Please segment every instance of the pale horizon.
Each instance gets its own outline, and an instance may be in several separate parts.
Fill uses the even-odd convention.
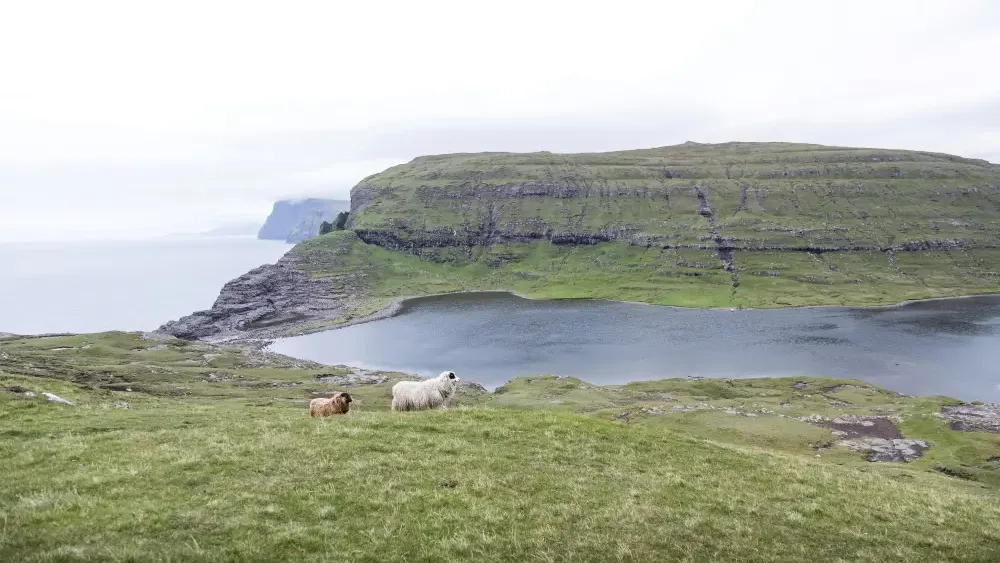
[[[275,200],[303,197],[349,198],[349,190],[362,178],[425,154],[496,151],[590,152],[649,148],[691,142],[772,141],[930,151],[1000,162],[1000,76],[988,66],[1000,46],[1000,7],[989,1],[935,2],[716,2],[697,3],[622,1],[612,8],[562,1],[510,2],[495,8],[441,0],[423,3],[377,2],[344,6],[320,2],[285,2],[271,7],[224,1],[154,3],[41,1],[0,7],[0,68],[6,81],[0,103],[0,241],[147,237],[207,230],[233,222],[263,221]]]

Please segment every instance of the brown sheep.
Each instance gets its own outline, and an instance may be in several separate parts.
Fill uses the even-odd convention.
[[[310,415],[313,417],[322,417],[346,414],[349,410],[352,399],[349,393],[345,392],[339,392],[328,398],[317,398],[310,401]]]

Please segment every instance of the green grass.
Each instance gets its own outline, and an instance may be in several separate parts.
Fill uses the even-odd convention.
[[[547,376],[515,379],[494,395],[463,389],[458,405],[444,412],[389,413],[388,386],[403,375],[391,373],[389,383],[348,389],[358,400],[349,416],[317,420],[307,416],[308,398],[342,389],[316,382],[315,374],[351,371],[199,343],[146,341],[131,333],[0,340],[0,467],[0,561],[930,561],[995,562],[1000,552],[1000,465],[986,459],[1000,453],[999,435],[954,431],[933,415],[948,397],[906,397],[857,381],[809,378],[804,389],[794,379],[652,381],[600,387],[576,379]],[[926,457],[907,464],[870,464],[843,447],[812,448],[832,438],[828,430],[799,421],[798,416],[842,413],[899,415],[905,436],[930,441]],[[53,392],[78,403],[74,408],[6,392],[9,385]],[[294,386],[262,387],[257,383],[300,383]],[[939,473],[944,466],[965,478]],[[628,424],[614,417],[630,411]]]
[[[820,256],[801,252],[735,252],[739,284],[734,289],[732,275],[724,269],[713,251],[644,248],[620,242],[588,246],[563,246],[542,242],[495,245],[490,247],[426,249],[420,257],[363,243],[351,232],[339,232],[305,241],[290,251],[299,267],[314,276],[330,280],[333,290],[356,295],[341,322],[373,314],[398,298],[462,291],[509,290],[533,298],[591,298],[688,307],[746,307],[765,308],[812,305],[888,305],[916,299],[1000,292],[1000,279],[991,268],[1000,262],[1000,250],[900,252],[892,268],[883,253],[828,253]]]
[[[6,438],[2,443],[5,484],[0,486],[4,524],[0,555],[6,561],[302,561],[608,561],[804,561],[988,561],[998,554],[1000,512],[994,496],[979,494],[944,477],[921,475],[902,480],[798,457],[718,443],[662,429],[623,426],[591,418],[538,411],[467,410],[413,415],[366,413],[335,420],[309,420],[300,409],[164,406],[147,412],[98,411],[48,412],[59,408],[47,405],[4,413]]]
[[[373,233],[392,235],[407,252],[359,246],[347,238],[310,240],[292,251],[313,274],[339,279],[356,299],[341,322],[370,314],[400,297],[469,290],[511,290],[531,297],[608,299],[693,307],[777,307],[811,305],[886,305],[914,299],[1000,292],[1000,167],[983,161],[933,153],[781,143],[728,143],[715,145],[685,144],[672,147],[598,154],[506,153],[457,154],[422,157],[364,179],[353,189],[352,227],[370,241]],[[557,246],[546,242],[553,234],[612,234],[617,242],[588,246]],[[960,241],[958,249],[889,253],[885,250],[912,241]],[[734,272],[725,271],[717,245],[731,247]],[[702,216],[699,191],[711,206],[712,218]],[[802,248],[853,249],[818,253],[802,252]],[[330,249],[347,247],[352,258],[346,260]],[[527,235],[544,241],[522,242]]]
[[[884,245],[905,240],[962,238],[972,246],[997,244],[996,233],[1000,224],[1000,169],[983,161],[915,151],[860,149],[784,143],[729,143],[714,145],[689,144],[652,149],[597,154],[501,153],[443,155],[419,158],[362,180],[354,193],[373,200],[352,219],[355,228],[414,233],[437,229],[464,231],[480,227],[491,209],[500,233],[538,232],[541,225],[556,232],[595,232],[608,227],[622,227],[676,243],[694,243],[708,232],[708,222],[700,215],[695,186],[706,194],[723,236],[749,245],[830,246],[851,244]],[[811,231],[790,236],[777,229],[810,227]],[[525,183],[533,186],[530,195],[514,195]]]

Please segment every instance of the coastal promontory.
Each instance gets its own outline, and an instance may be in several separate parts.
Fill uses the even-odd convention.
[[[275,265],[260,268],[226,285],[214,307],[163,327],[167,332],[186,337],[218,336],[265,329],[274,334],[302,332],[352,322],[389,309],[401,297],[457,291],[510,290],[532,297],[608,299],[693,307],[782,307],[812,305],[884,305],[917,299],[1000,292],[1000,167],[985,161],[922,151],[835,147],[784,143],[683,144],[669,147],[605,153],[484,153],[425,156],[363,179],[352,190],[347,230],[303,241]]]

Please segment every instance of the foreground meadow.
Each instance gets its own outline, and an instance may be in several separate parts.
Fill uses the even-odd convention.
[[[0,499],[0,561],[962,561],[1000,561],[1000,498],[992,455],[1000,455],[998,435],[954,431],[930,414],[945,398],[907,398],[868,386],[823,380],[663,381],[608,388],[552,377],[518,379],[495,394],[466,389],[458,406],[445,411],[394,414],[386,409],[389,382],[351,387],[358,405],[347,417],[309,419],[305,406],[309,397],[341,386],[317,382],[344,371],[277,358],[252,358],[236,351],[177,341],[149,342],[135,335],[113,334],[0,341]],[[779,403],[796,414],[896,410],[903,433],[932,444],[924,457],[907,463],[870,463],[851,450],[831,445],[829,429],[766,413]],[[52,403],[23,391],[51,392],[75,402],[74,406]]]

